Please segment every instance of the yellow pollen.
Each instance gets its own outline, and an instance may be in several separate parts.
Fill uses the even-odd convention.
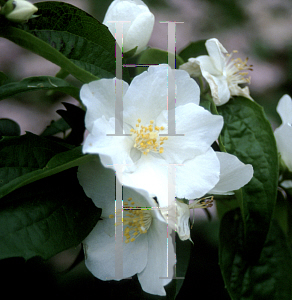
[[[137,149],[141,151],[146,156],[149,152],[160,153],[160,154],[164,152],[164,148],[160,146],[164,143],[164,141],[168,140],[168,137],[159,137],[160,130],[164,130],[164,127],[154,126],[154,120],[150,120],[148,126],[144,126],[140,124],[142,119],[138,119],[136,125],[136,131],[133,127],[130,131],[133,136],[134,134],[134,140],[135,142],[133,146]],[[157,142],[160,141],[160,143]]]
[[[117,222],[115,224],[116,226],[123,225],[125,239],[125,243],[134,242],[138,238],[140,234],[145,234],[149,228],[152,222],[152,218],[150,210],[146,208],[135,206],[135,202],[130,196],[127,203],[126,200],[123,205],[123,210],[117,210],[116,213]],[[114,218],[114,214],[110,214],[108,218]]]
[[[238,52],[239,51],[235,50],[230,54],[226,54],[226,60],[227,78],[229,86],[240,84],[250,83],[250,77],[246,77],[249,73],[245,71],[252,71],[252,65],[247,65],[248,59],[247,57],[244,61],[240,58],[232,59],[233,54]]]

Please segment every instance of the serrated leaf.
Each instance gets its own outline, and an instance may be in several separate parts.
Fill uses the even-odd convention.
[[[26,135],[15,138],[3,138],[0,143],[0,198],[25,185],[76,166],[92,159],[92,156],[88,155],[82,155],[81,146],[70,150],[69,146],[28,133]]]
[[[205,45],[206,40],[198,40],[200,41],[192,42],[182,50],[180,51],[179,56],[186,62],[187,62],[189,58],[195,58],[201,55],[208,55]]]
[[[82,188],[78,183],[76,175],[76,170],[64,172],[41,180],[21,188],[1,199],[0,203],[0,259],[12,257],[22,257],[26,259],[37,256],[47,259],[66,249],[76,246],[85,238],[96,224],[100,216],[101,212],[84,193]]]
[[[105,25],[104,25],[82,10],[72,5],[61,2],[46,2],[34,3],[39,8],[38,13],[39,17],[31,19],[28,23],[21,25],[2,21],[0,28],[0,36],[4,37],[25,48],[45,58],[56,64],[83,82],[89,82],[103,77],[110,78],[115,77],[115,40]]]
[[[39,76],[33,77],[26,78],[20,81],[21,82],[16,82],[5,84],[0,87],[0,100],[8,98],[14,95],[19,93],[40,90],[50,90],[62,92],[67,94],[71,96],[80,101],[79,95],[80,89],[73,86],[64,80],[62,79],[50,76]]]
[[[221,270],[226,287],[232,299],[237,300],[271,299],[276,300],[290,300],[292,295],[292,275],[291,271],[292,265],[292,259],[291,252],[284,234],[276,221],[272,221],[271,226],[262,250],[258,259],[252,263],[247,258],[244,245],[243,226],[240,210],[232,210],[225,214],[221,222],[220,229],[220,234],[219,261]]]
[[[254,175],[250,182],[236,193],[241,202],[240,205],[245,224],[246,242],[246,248],[250,255],[251,259],[255,258],[260,252],[268,231],[274,208],[276,202],[278,178],[278,157],[275,139],[273,133],[271,126],[264,113],[263,108],[251,100],[241,97],[233,97],[227,104],[217,107],[218,111],[224,118],[224,126],[221,135],[221,141],[225,147],[227,152],[236,155],[243,163],[252,165],[254,170]]]
[[[169,52],[158,49],[152,48],[150,48],[142,52],[138,60],[138,64],[167,64],[168,62],[168,53]],[[176,68],[179,68],[180,65],[184,63],[184,62],[177,54],[176,59]],[[146,70],[145,67],[136,67],[137,74],[139,74]]]
[[[84,136],[85,128],[84,117],[85,119],[85,111],[83,110],[79,107],[75,105],[68,103],[63,102],[64,107],[65,105],[66,110],[57,110],[57,113],[69,124],[72,129],[72,130],[69,135],[63,140],[67,143],[72,144],[77,146],[81,144],[83,140]]]

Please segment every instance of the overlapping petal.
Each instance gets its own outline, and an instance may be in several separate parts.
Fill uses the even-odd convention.
[[[212,114],[198,105],[199,99],[199,89],[197,83],[183,70],[171,70],[168,65],[152,66],[146,71],[134,78],[130,86],[126,89],[123,99],[124,114],[123,118],[124,122],[123,126],[124,132],[131,136],[107,136],[114,131],[114,113],[112,107],[107,109],[108,104],[104,104],[108,96],[113,104],[114,92],[107,90],[114,87],[112,79],[106,79],[91,83],[90,90],[86,85],[82,87],[81,97],[83,101],[82,95],[86,94],[85,105],[89,104],[87,113],[92,115],[85,120],[89,133],[83,148],[83,153],[95,153],[100,154],[102,163],[106,166],[110,164],[123,164],[123,171],[121,180],[124,184],[135,188],[146,189],[153,196],[157,196],[161,206],[165,206],[169,203],[168,194],[168,165],[179,165],[177,173],[176,191],[178,197],[200,197],[209,190],[217,183],[219,176],[219,162],[211,146],[218,137],[223,125],[223,118]],[[158,140],[161,134],[168,135],[168,118],[170,111],[167,110],[168,89],[167,85],[169,76],[175,77],[176,91],[175,128],[177,134],[183,134],[183,136],[170,135],[162,142]],[[136,145],[136,137],[137,133],[133,134],[130,130],[135,130],[140,123],[149,129],[148,133],[153,130],[158,134],[148,141],[145,134],[139,132],[144,148]],[[148,147],[148,143],[157,143],[156,150],[142,151]],[[100,113],[90,113],[93,103],[100,107]],[[91,94],[94,89],[98,89],[97,94]],[[150,121],[153,127],[149,127]],[[97,116],[96,121],[92,120]],[[100,87],[105,83],[105,87]],[[96,83],[97,88],[93,88]]]
[[[167,275],[168,266],[172,270],[175,262],[167,259],[167,251],[174,251],[174,247],[170,237],[167,245],[167,225],[157,209],[155,209],[155,201],[151,199],[146,191],[133,189],[123,186],[123,192],[124,204],[126,199],[130,199],[134,201],[136,207],[154,207],[154,209],[150,210],[152,221],[146,233],[140,235],[132,242],[125,243],[126,234],[123,235],[123,245],[116,245],[115,236],[122,227],[118,224],[115,225],[116,219],[112,217],[115,213],[115,174],[114,169],[104,168],[98,160],[81,166],[78,168],[78,178],[87,196],[91,198],[97,207],[102,208],[102,212],[101,219],[84,241],[85,261],[87,268],[98,278],[102,280],[120,280],[137,274],[142,288],[146,292],[159,295],[165,295],[164,285],[170,282],[173,275],[172,271]],[[122,274],[116,271],[117,267],[117,262],[122,268]],[[127,211],[124,210],[124,222]],[[122,256],[122,261],[115,261]],[[159,277],[169,277],[169,279],[162,279]]]

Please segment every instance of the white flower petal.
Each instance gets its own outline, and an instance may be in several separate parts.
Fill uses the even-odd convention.
[[[226,50],[218,40],[213,38],[206,41],[206,48],[209,55],[203,55],[196,58],[190,58],[187,63],[181,66],[180,68],[186,70],[190,75],[199,76],[198,67],[199,66],[202,75],[206,80],[210,87],[211,93],[215,103],[217,106],[225,104],[229,100],[232,95],[236,95],[246,97],[253,100],[249,94],[249,90],[247,87],[243,88],[239,87],[238,84],[250,82],[250,78],[244,77],[248,74],[244,70],[250,70],[250,66],[247,65],[247,60],[243,61],[240,59],[233,60]]]
[[[201,70],[198,63],[197,62],[195,58],[189,58],[187,62],[183,64],[178,68],[181,70],[183,70],[189,73],[191,76],[198,77],[201,75]]]
[[[175,74],[176,94],[176,107],[189,103],[193,103],[199,105],[200,101],[200,89],[198,85],[195,80],[191,78],[189,74],[186,71],[182,70],[173,70],[174,74]]]
[[[176,166],[176,196],[179,198],[194,199],[199,198],[203,196],[207,193],[216,185],[219,180],[219,172],[220,164],[215,152],[211,147],[206,153],[195,157],[196,158],[187,161],[181,166]],[[162,203],[161,206],[166,206],[166,203]]]
[[[111,118],[108,122],[103,115],[103,117],[95,120],[92,130],[87,137],[84,143],[83,149],[83,153],[90,153],[94,154],[96,153],[107,156],[111,158],[110,164],[134,164],[130,156],[130,150],[133,145],[133,142],[131,138],[126,136],[110,136],[106,134],[113,134],[115,130],[115,119]],[[117,143],[119,144],[119,147],[116,147]],[[106,168],[107,166],[105,163],[104,165]]]
[[[141,189],[145,189],[149,192],[150,196],[156,196],[159,200],[160,206],[167,206],[168,200],[168,164],[162,159],[160,159],[152,155],[142,155],[135,165],[135,172],[124,172],[120,179],[125,185]]]
[[[148,243],[153,247],[159,246],[167,241],[167,227],[165,222],[161,222],[162,218],[155,218],[159,214],[158,209],[151,211],[153,225],[151,224],[147,233],[139,235],[134,242],[124,243],[117,250],[115,239],[115,230],[121,230],[120,225],[115,226],[115,219],[109,217],[110,214],[115,215],[115,174],[114,170],[103,168],[101,164],[97,160],[80,166],[78,172],[78,179],[88,197],[91,197],[97,207],[102,208],[102,218],[84,241],[85,261],[87,268],[98,278],[104,280],[109,280],[113,279],[118,280],[132,276],[143,271],[147,265],[148,269],[143,273],[142,288],[145,281],[147,290],[147,282],[152,281],[152,276],[148,279],[149,274],[156,271],[156,260],[162,261],[167,259],[160,256],[165,254],[160,250],[154,255],[160,255],[154,258],[149,251]],[[132,199],[134,206],[143,207],[156,206],[154,200],[151,199],[146,191],[140,190],[134,190],[124,186],[123,193],[124,199]],[[118,258],[122,251],[123,257],[121,262],[123,266],[123,273],[121,277],[116,277],[116,256]],[[165,281],[160,281],[160,284],[153,285],[159,288],[158,292],[161,293],[162,285]],[[163,274],[163,268],[159,271]],[[164,240],[159,241],[160,237]],[[124,234],[124,242],[126,238]],[[164,267],[164,264],[160,265]]]
[[[168,256],[167,255],[169,250],[170,257],[175,257],[174,249],[174,245],[171,236],[168,232],[167,228],[164,223],[158,220],[154,219],[151,227],[148,233],[149,237],[148,244],[148,259],[147,264],[145,268],[138,276],[139,281],[143,290],[148,293],[155,294],[162,296],[166,295],[164,287],[167,284],[171,281],[174,275],[174,267],[175,261],[167,260]],[[168,277],[168,279],[163,279],[160,277]]]
[[[202,73],[204,77],[207,81],[210,87],[212,96],[215,104],[219,106],[225,104],[229,100],[231,96],[227,81],[225,77],[223,76],[214,76],[209,73],[202,71]]]
[[[107,120],[115,116],[116,86],[116,82],[121,80],[114,78],[112,79],[102,79],[95,81],[89,83],[82,86],[80,93],[80,97],[87,110],[85,121],[86,128],[91,131],[95,120],[104,116]],[[122,80],[122,90],[124,96],[128,88],[128,84]]]
[[[292,180],[285,180],[280,183],[280,184],[283,188],[287,189],[291,189],[292,187]]]
[[[218,71],[224,71],[225,67],[225,58],[224,54],[228,53],[227,51],[222,45],[216,38],[212,38],[207,40],[205,45],[209,55],[213,61],[213,63],[215,67]]]
[[[87,196],[92,199],[93,203],[98,207],[103,208],[101,217],[108,217],[112,212],[115,206],[115,186],[112,185],[115,179],[115,173],[113,169],[103,167],[98,156],[97,156],[95,160],[85,164],[79,166],[77,175],[80,184],[83,188]]]
[[[281,126],[274,131],[274,134],[276,139],[278,151],[281,155],[281,158],[284,162],[289,170],[290,171],[292,172],[292,128],[290,125],[286,124],[282,124]]]
[[[230,86],[229,88],[231,95],[237,96],[241,96],[249,99],[253,101],[252,97],[250,96],[250,92],[248,87],[246,86],[243,88],[242,88],[237,85],[232,85],[234,86]]]
[[[185,71],[179,70],[171,70],[169,66],[164,64],[158,66],[150,66],[147,71],[144,72],[134,78],[124,98],[124,121],[134,127],[139,117],[141,119],[144,126],[148,125],[150,120],[155,120],[163,110],[167,110],[168,84],[168,76],[175,76],[176,90],[176,107],[189,103],[199,104],[199,88],[197,84]]]
[[[106,219],[104,220],[100,220],[85,240],[83,241],[85,253],[85,263],[87,267],[94,276],[102,280],[120,280],[134,275],[141,272],[147,266],[148,252],[148,239],[146,235],[142,234],[133,242],[121,244],[123,248],[116,249],[115,236],[110,235],[106,232],[111,232],[115,230],[114,219]],[[115,260],[118,259],[119,255],[116,251],[123,252],[123,258],[122,262],[123,270],[122,277],[116,277],[116,267]],[[117,226],[116,230],[119,230],[121,226]]]
[[[202,154],[207,151],[219,135],[223,126],[223,117],[212,115],[210,112],[199,106],[191,103],[185,105],[177,107],[175,111],[175,125],[177,134],[184,134],[184,136],[169,136],[167,141],[164,142],[164,151],[161,155],[167,162],[180,164],[189,159],[192,159],[194,156]],[[163,133],[167,133],[167,110],[157,118],[157,123],[165,127],[166,129]]]
[[[287,123],[291,125],[292,123],[292,100],[290,96],[286,94],[279,100],[277,107],[277,111],[279,114],[284,124]]]
[[[155,120],[162,110],[167,110],[167,75],[168,65],[160,65],[160,68],[154,67],[149,67],[148,70],[135,77],[132,81],[130,86],[123,100],[124,102],[124,122],[128,123],[134,127],[139,117],[141,119],[144,126],[148,125],[150,120]]]
[[[205,74],[209,73],[215,76],[223,76],[223,70],[221,69],[217,69],[212,58],[210,56],[206,55],[201,55],[203,56],[198,56],[198,57],[193,59],[193,63],[199,65],[201,72],[200,71],[201,75],[205,70]]]
[[[136,53],[137,54],[143,50],[147,44],[150,38],[153,29],[154,23],[154,16],[149,10],[147,6],[143,1],[139,0],[116,0],[112,2],[107,11],[103,22],[109,29],[112,35],[115,36],[116,28],[115,22],[119,22],[123,21],[123,49],[124,53],[138,46]],[[122,45],[118,46],[122,47]]]
[[[147,12],[141,13],[139,15],[132,23],[124,38],[123,51],[127,52],[133,49],[137,46],[136,54],[140,53],[141,51],[145,49],[151,36],[154,24],[154,15],[149,11],[145,11]],[[143,39],[140,39],[142,35]]]
[[[190,214],[190,210],[188,205],[177,200],[172,202],[170,206],[160,208],[161,213],[165,219],[168,225],[171,228],[176,231],[179,236],[181,240],[185,240],[190,239],[190,231],[189,222]]]
[[[249,182],[253,176],[253,167],[249,164],[245,164],[240,161],[236,156],[226,153],[220,152],[216,152],[218,158],[220,162],[220,177],[219,181],[213,189],[208,192],[211,194],[224,194],[224,193],[236,190],[240,188]]]

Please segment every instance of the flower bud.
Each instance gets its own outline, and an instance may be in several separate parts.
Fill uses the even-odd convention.
[[[113,36],[115,36],[116,26],[115,22],[119,22],[123,21],[123,51],[125,53],[137,47],[135,54],[137,54],[144,50],[150,38],[153,29],[154,23],[154,16],[149,10],[147,6],[143,1],[139,0],[114,0],[109,7],[102,23],[108,27]],[[122,45],[118,46],[122,47]]]
[[[25,0],[9,0],[3,7],[1,11],[1,14],[5,15],[6,18],[11,21],[20,23],[28,21],[32,16],[35,12],[37,12],[38,8],[29,2]]]

